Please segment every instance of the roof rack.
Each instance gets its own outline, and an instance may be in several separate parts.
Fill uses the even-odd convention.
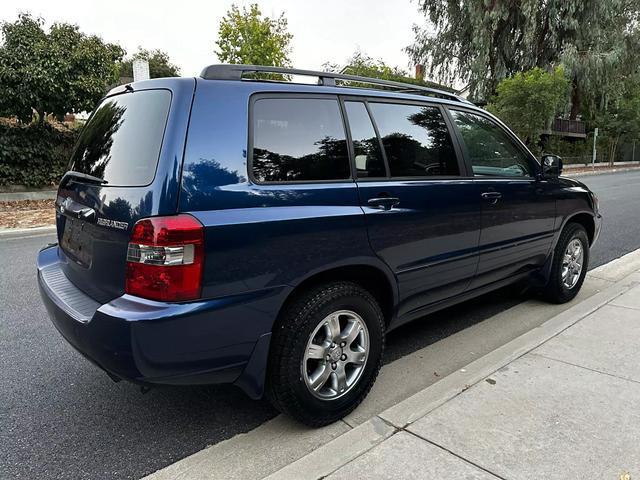
[[[315,71],[272,66],[229,64],[214,64],[204,68],[200,75],[203,79],[214,80],[242,80],[245,73],[257,73],[261,72],[318,77],[318,85],[329,86],[336,86],[336,80],[351,81],[400,89],[406,93],[414,93],[439,97],[466,103],[471,102],[453,93],[438,89],[407,83],[347,74]]]

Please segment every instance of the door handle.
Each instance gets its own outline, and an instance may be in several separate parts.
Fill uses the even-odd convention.
[[[367,203],[371,206],[380,208],[382,210],[389,210],[400,203],[400,199],[396,197],[379,197],[377,198],[373,198],[369,199]]]
[[[496,201],[501,198],[502,198],[502,194],[500,192],[494,191],[488,191],[490,192],[485,192],[481,194],[481,197],[486,200],[492,200]]]

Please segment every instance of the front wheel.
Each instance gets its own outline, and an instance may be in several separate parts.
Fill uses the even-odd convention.
[[[370,293],[355,283],[339,281],[316,287],[298,297],[285,311],[274,329],[268,371],[268,395],[277,409],[310,426],[322,426],[340,419],[356,408],[368,393],[380,369],[384,344],[384,318],[378,303]]]
[[[543,291],[543,296],[548,300],[554,303],[564,303],[573,299],[579,291],[584,281],[588,269],[589,253],[589,242],[587,234],[583,226],[576,223],[570,223],[564,229],[556,246],[549,280]]]

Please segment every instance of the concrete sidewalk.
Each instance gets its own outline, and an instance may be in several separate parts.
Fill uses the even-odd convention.
[[[596,269],[589,274],[613,282],[605,289],[580,302],[536,328],[387,410],[271,475],[268,479],[346,479],[361,478],[426,479],[455,478],[492,479],[640,479],[640,265],[638,251],[620,259],[616,268]]]

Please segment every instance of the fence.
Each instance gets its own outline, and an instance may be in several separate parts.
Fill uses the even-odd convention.
[[[592,162],[592,156],[583,155],[585,156],[562,157],[563,165],[578,165],[580,164],[585,165],[590,165]],[[609,162],[608,154],[604,153],[602,154],[598,154],[595,163],[598,164],[608,164]]]
[[[616,153],[613,159],[615,163],[622,162],[640,162],[640,142],[628,142],[618,146]],[[573,156],[569,155],[562,155],[563,164],[567,165],[576,164],[590,165],[593,161],[591,152],[589,154]],[[596,153],[596,158],[594,163],[599,164],[606,164],[610,161],[608,148],[604,148],[600,147]]]

